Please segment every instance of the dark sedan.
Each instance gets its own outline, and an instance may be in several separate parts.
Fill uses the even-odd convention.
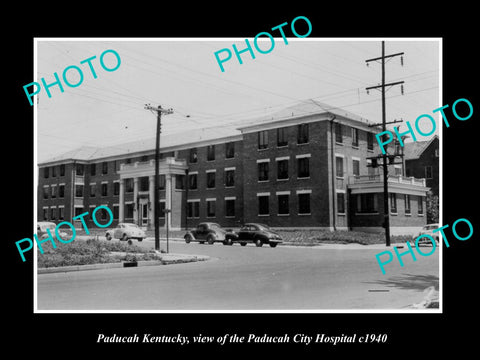
[[[226,234],[225,243],[231,245],[235,242],[237,242],[244,246],[249,242],[253,242],[257,247],[261,247],[264,244],[269,244],[273,248],[283,241],[280,236],[274,231],[267,226],[262,224],[252,223],[247,223],[242,226],[238,232],[229,232]]]
[[[187,244],[193,241],[197,241],[201,244],[205,243],[205,240],[208,244],[212,244],[217,241],[225,243],[225,235],[227,231],[221,228],[221,227],[218,223],[204,222],[206,223],[201,223],[194,229],[187,232],[184,237],[185,241]]]

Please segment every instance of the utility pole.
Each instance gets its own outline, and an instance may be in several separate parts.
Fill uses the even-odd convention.
[[[159,203],[160,203],[159,194],[159,170],[160,148],[161,121],[161,114],[172,114],[174,109],[164,109],[159,105],[158,107],[154,107],[149,104],[145,104],[145,109],[154,112],[156,112],[157,116],[156,139],[155,162],[154,190],[154,214],[155,246],[155,250],[160,251],[159,222],[159,212],[160,208]]]
[[[385,41],[382,41],[382,56],[366,60],[367,66],[372,61],[381,61],[382,71],[382,85],[367,87],[367,94],[370,89],[376,89],[381,88],[382,98],[382,131],[386,132],[386,115],[385,88],[396,85],[403,84],[405,81],[399,81],[385,84],[385,59],[389,59],[398,56],[402,56],[401,61],[403,66],[403,52],[387,55],[385,55]],[[387,148],[382,156],[383,160],[383,177],[384,199],[384,222],[386,242],[386,246],[390,247],[390,234],[389,211],[388,200],[389,196],[388,187],[388,168],[387,159],[388,157]],[[403,94],[403,87],[402,92]]]

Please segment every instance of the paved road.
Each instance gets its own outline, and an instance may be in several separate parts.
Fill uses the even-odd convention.
[[[402,269],[396,260],[386,267],[387,274],[383,276],[374,256],[382,249],[341,249],[280,246],[276,248],[248,246],[201,245],[195,243],[187,244],[171,241],[169,250],[173,253],[204,254],[213,257],[210,261],[175,265],[98,270],[38,275],[38,310],[240,310],[296,310],[363,309],[400,309],[421,301],[424,295],[423,290],[430,286],[438,287],[439,278],[438,265],[438,249],[432,256],[418,257],[415,263],[410,256],[403,256],[405,265]],[[153,248],[153,241],[145,240],[141,246]]]

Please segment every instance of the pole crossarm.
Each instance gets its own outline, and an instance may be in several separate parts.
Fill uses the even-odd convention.
[[[404,55],[404,52],[399,52],[401,53],[398,53],[387,55],[382,56],[365,60],[366,63],[373,61],[376,61],[384,59],[393,57],[398,56]]]
[[[389,83],[373,86],[365,88],[367,90],[375,89],[380,88],[402,84],[405,82],[403,81],[399,81],[395,82]]]

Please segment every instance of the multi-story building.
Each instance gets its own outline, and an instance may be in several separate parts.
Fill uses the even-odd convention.
[[[227,126],[185,132],[181,135],[161,136],[160,185],[160,224],[175,229],[191,227],[202,221],[216,222],[226,227],[236,227],[245,222],[261,222],[276,228],[296,228],[381,230],[383,223],[383,185],[381,169],[369,167],[370,158],[379,153],[374,130],[365,119],[338,109],[330,109],[321,103],[310,101],[285,109],[269,118],[257,119],[235,129]],[[154,171],[155,141],[151,139],[113,147],[99,148],[84,147],[39,164],[38,201],[38,220],[72,221],[74,217],[104,204],[113,210],[114,222],[134,222],[147,228],[153,227]],[[399,171],[389,176],[391,225],[392,233],[413,232],[425,224],[425,179],[406,178]],[[165,208],[171,211],[165,220]],[[106,222],[107,213],[100,215]]]

